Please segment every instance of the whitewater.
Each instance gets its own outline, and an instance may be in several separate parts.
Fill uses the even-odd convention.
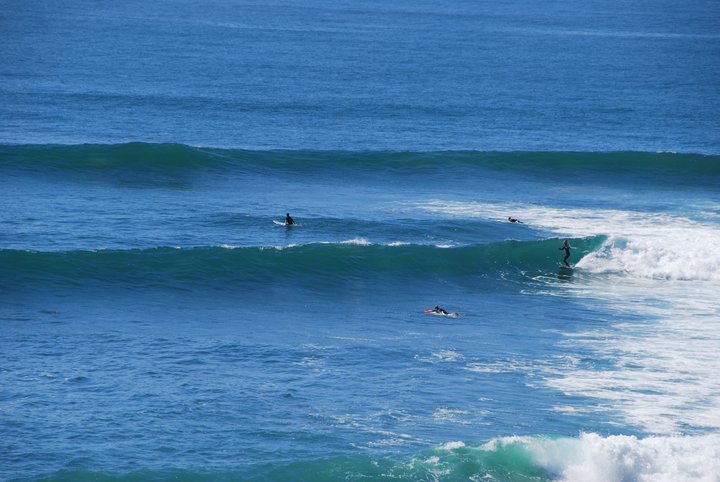
[[[703,0],[625,4],[611,0],[482,2],[271,0],[265,2],[172,0],[108,2],[4,2],[0,20],[0,406],[0,481],[407,481],[720,482],[720,24],[720,8]],[[460,316],[443,318],[424,311],[437,305]],[[564,240],[570,244],[570,270],[562,267]],[[281,226],[287,212],[297,223]]]
[[[640,153],[611,154],[442,152],[380,153],[253,151],[142,144],[106,146],[3,146],[4,211],[0,279],[6,335],[3,339],[5,391],[3,418],[10,480],[125,478],[155,479],[334,480],[338,477],[461,480],[489,477],[499,480],[717,480],[720,419],[717,349],[720,227],[716,186],[720,176],[715,157]],[[571,242],[572,273],[559,269],[563,239]],[[442,320],[422,313],[437,303],[461,317]],[[67,463],[64,437],[80,442],[82,457]],[[289,209],[298,224],[292,228],[273,224]],[[566,180],[557,164],[573,163],[573,180]],[[428,189],[427,178],[459,180]],[[42,433],[41,441],[28,444],[32,433]],[[212,449],[218,436],[224,449]],[[92,440],[112,441],[106,448]],[[274,455],[280,447],[289,458]]]

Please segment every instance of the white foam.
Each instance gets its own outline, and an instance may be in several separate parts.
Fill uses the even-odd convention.
[[[448,450],[454,450],[460,448],[465,447],[465,443],[461,441],[452,441],[446,443],[439,447],[440,448],[438,449],[450,451]]]
[[[425,354],[419,355],[421,354],[415,355],[415,359],[427,363],[435,364],[440,363],[449,363],[456,362],[463,359],[464,355],[456,351],[452,350],[441,350],[437,352],[431,352],[429,356]]]
[[[606,273],[619,272],[632,277],[677,280],[720,280],[720,228],[715,224],[705,224],[682,217],[658,213],[641,213],[632,211],[605,209],[576,209],[529,205],[511,205],[471,202],[453,202],[436,200],[418,204],[419,208],[435,213],[458,217],[492,219],[505,222],[508,212],[522,212],[523,220],[530,226],[547,230],[563,237],[584,237],[604,234],[609,238],[601,249],[576,261],[576,268],[595,273]]]
[[[464,368],[465,370],[477,373],[504,373],[527,372],[533,368],[526,363],[520,362],[516,360],[508,360],[504,361],[500,361],[479,363],[479,362],[468,363]]]
[[[459,360],[463,358],[463,356],[461,353],[451,350],[440,350],[442,351],[432,353],[432,356],[437,359],[444,362],[451,362]]]
[[[294,248],[302,245],[294,243],[290,243],[290,244],[283,246],[281,245],[273,247],[275,248],[275,249],[280,251],[285,249]]]
[[[584,332],[568,333],[563,344],[570,349],[590,350],[594,364],[569,364],[562,360],[551,362],[542,367],[546,384],[569,395],[596,399],[595,410],[613,412],[622,422],[642,429],[647,433],[664,434],[701,433],[709,430],[720,431],[720,358],[717,354],[720,347],[720,315],[719,284],[713,281],[684,283],[618,279],[617,284],[595,280],[575,286],[566,292],[582,299],[601,300],[612,316],[609,322]]]
[[[291,243],[286,245],[266,246],[257,246],[257,247],[260,251],[271,250],[283,251],[282,250],[298,247],[303,245],[299,244]],[[242,247],[238,247],[234,249],[239,249]]]
[[[468,412],[458,409],[453,409],[445,407],[441,407],[436,409],[433,413],[433,418],[438,421],[458,423],[465,425],[471,423],[464,419]]]
[[[640,297],[635,300],[634,287],[623,286],[613,290],[608,286],[594,284],[593,295],[605,300],[618,317],[616,324],[604,328],[568,336],[564,344],[569,347],[578,346],[593,350],[593,358],[604,363],[589,365],[568,365],[561,361],[544,367],[544,376],[546,384],[569,395],[589,397],[597,400],[596,410],[614,410],[627,423],[643,429],[646,433],[671,434],[720,429],[720,358],[717,351],[720,346],[720,302],[712,296],[718,294],[712,285],[696,289],[699,298],[706,298],[706,302],[686,296],[682,299],[672,291],[672,286],[654,287],[655,301]],[[634,306],[648,321],[639,324],[623,320]]]
[[[370,447],[382,447],[399,446],[413,444],[415,443],[411,440],[413,436],[406,434],[394,434],[390,432],[382,435],[390,435],[389,437],[368,442],[367,445]]]
[[[349,240],[341,241],[340,244],[348,244],[355,245],[368,246],[372,244],[370,241],[365,238],[361,237],[357,237]]]
[[[446,215],[490,219],[506,222],[508,212],[520,213],[528,226],[540,228],[565,237],[608,236],[607,242],[597,251],[575,260],[579,273],[600,273],[604,276],[576,277],[572,283],[565,283],[558,289],[546,290],[545,295],[574,296],[580,302],[589,304],[591,314],[595,304],[602,303],[602,311],[612,314],[607,320],[591,320],[594,327],[583,333],[565,333],[566,349],[586,352],[591,363],[561,359],[552,359],[536,365],[535,371],[545,384],[574,397],[587,397],[582,409],[608,413],[612,421],[639,428],[650,434],[689,434],[720,430],[720,295],[720,229],[711,217],[704,223],[676,215],[603,209],[573,209],[528,205],[509,205],[432,201],[419,206],[423,209]],[[472,371],[494,371],[505,367],[470,364],[465,369]],[[573,417],[573,406],[556,405],[553,410]]]
[[[559,438],[555,439],[531,437],[507,437],[495,439],[480,448],[486,451],[495,451],[510,445],[520,446],[530,454],[533,463],[546,470],[558,480],[568,482],[610,482],[619,481],[664,482],[717,482],[720,478],[720,436],[714,435],[687,437],[650,437],[641,439],[631,436],[620,435],[604,437],[587,432],[578,438]]]
[[[715,232],[704,232],[698,229],[675,228],[671,233],[669,229],[663,229],[662,236],[652,236],[625,238],[612,236],[601,249],[586,256],[577,263],[576,267],[595,273],[621,272],[637,277],[674,280],[720,280],[720,234]]]
[[[354,245],[365,246],[380,245],[392,247],[396,247],[409,245],[410,243],[398,241],[387,243],[374,243],[366,238],[362,237],[356,237],[351,239],[339,241],[340,242],[326,241],[320,242],[320,244],[335,244]]]

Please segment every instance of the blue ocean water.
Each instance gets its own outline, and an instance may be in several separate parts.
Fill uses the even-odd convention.
[[[569,481],[720,480],[720,300],[720,8],[713,2],[480,2],[206,2],[4,2],[0,18],[0,417],[0,481],[323,480],[564,480]],[[566,238],[571,246],[572,271],[560,268]],[[424,313],[435,305],[461,314],[454,318]],[[297,225],[279,226],[288,211]]]

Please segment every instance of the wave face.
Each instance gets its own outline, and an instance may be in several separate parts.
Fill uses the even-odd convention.
[[[188,482],[201,481],[283,481],[290,480],[319,482],[324,481],[351,480],[383,481],[388,480],[410,481],[427,480],[457,481],[478,480],[513,481],[518,480],[578,482],[639,481],[651,480],[661,482],[714,481],[720,469],[720,441],[717,436],[677,437],[652,437],[644,439],[628,436],[615,436],[603,437],[589,432],[577,438],[519,437],[498,438],[481,445],[467,445],[462,442],[450,442],[405,460],[379,459],[364,455],[332,457],[315,460],[268,464],[242,470],[230,470],[218,472],[171,469],[138,471],[125,475],[117,475],[87,471],[62,471],[41,479],[48,482],[83,481],[118,482],[143,480]]]
[[[561,178],[582,175],[589,179],[689,185],[716,185],[720,177],[720,156],[712,155],[636,152],[492,152],[470,151],[406,152],[289,151],[279,150],[259,151],[198,147],[176,144],[127,143],[110,145],[5,145],[0,147],[0,168],[36,172],[48,172],[97,174],[125,172],[153,174],[173,174],[214,171],[229,173],[255,173],[265,171],[275,171],[314,174],[331,171],[355,171],[383,173],[400,173],[405,176],[423,176],[440,171],[448,176],[459,174],[465,176],[474,169],[506,172],[544,178]]]
[[[234,284],[265,283],[282,280],[300,284],[311,282],[341,283],[345,280],[367,278],[439,278],[456,279],[486,277],[493,278],[513,276],[521,280],[540,274],[550,274],[556,271],[558,239],[529,242],[509,241],[484,245],[453,248],[411,245],[372,245],[361,238],[340,243],[317,243],[306,245],[282,247],[212,247],[50,252],[0,250],[0,262],[5,267],[0,278],[0,285],[10,288],[26,285],[64,285],[105,284],[137,286],[209,285],[228,288]],[[599,248],[605,240],[603,236],[571,240],[579,251],[587,253]]]
[[[712,219],[718,217],[711,206],[694,220],[684,216],[667,214],[664,209],[659,212],[641,212],[637,210],[623,209],[560,207],[525,205],[515,208],[524,213],[524,219],[536,227],[541,227],[550,232],[575,237],[587,237],[599,232],[610,233],[601,248],[589,253],[582,253],[581,259],[576,259],[576,266],[586,272],[618,275],[628,278],[640,278],[662,280],[692,280],[715,281],[720,280],[720,230]],[[427,202],[420,205],[424,210],[458,219],[475,219],[500,218],[509,208],[504,205],[470,202]]]

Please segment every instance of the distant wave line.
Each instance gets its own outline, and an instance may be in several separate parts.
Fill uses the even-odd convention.
[[[210,170],[247,172],[270,171],[313,172],[333,170],[357,170],[369,172],[395,171],[404,175],[422,174],[439,169],[443,170],[462,169],[464,177],[467,169],[499,170],[546,176],[556,172],[569,172],[591,176],[642,176],[649,179],[685,176],[720,179],[720,156],[688,153],[622,151],[618,152],[485,151],[324,151],[302,150],[254,150],[196,147],[180,144],[161,144],[132,142],[119,144],[46,145],[0,145],[0,171],[11,169],[24,171],[87,172],[128,171],[158,173],[187,173]]]

